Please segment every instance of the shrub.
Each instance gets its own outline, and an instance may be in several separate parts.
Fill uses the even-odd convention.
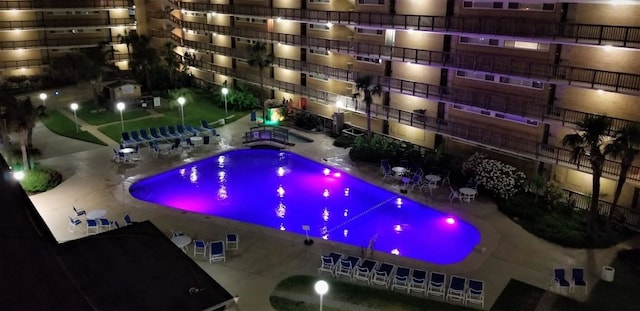
[[[315,115],[308,112],[303,111],[294,115],[294,126],[307,130],[311,130],[316,129],[322,125],[322,121],[321,118]]]
[[[24,190],[29,193],[38,193],[46,191],[52,189],[61,183],[62,177],[60,173],[52,169],[40,168],[29,170],[21,182],[21,184]]]
[[[471,161],[475,166],[471,167],[466,163],[468,165],[463,165],[467,170],[472,169],[475,171],[475,180],[487,190],[491,192],[497,197],[504,199],[507,199],[517,192],[521,190],[526,177],[525,174],[519,171],[514,167],[497,160],[471,156]]]
[[[341,135],[336,138],[333,143],[334,146],[343,148],[347,148],[352,146],[354,142],[354,138],[351,136]]]

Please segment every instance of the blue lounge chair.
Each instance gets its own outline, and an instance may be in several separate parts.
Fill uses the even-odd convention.
[[[86,222],[87,223],[86,232],[88,234],[95,234],[99,233],[99,225],[97,220],[93,219],[87,219]]]
[[[239,235],[235,233],[227,233],[226,236],[226,249],[229,250],[238,250],[239,248]]]
[[[139,129],[140,137],[144,139],[148,142],[152,142],[156,140],[156,139],[150,136],[149,135],[145,129]]]
[[[459,276],[453,275],[450,278],[449,287],[447,291],[447,295],[446,300],[464,302],[465,296],[466,280],[467,279]]]
[[[149,132],[150,136],[154,138],[156,140],[164,140],[165,138],[158,134],[157,129],[152,127],[153,128],[149,128]]]
[[[350,278],[352,277],[353,270],[360,260],[360,258],[355,256],[348,256],[348,257],[344,259],[340,259],[337,267],[335,272],[335,276],[338,277],[341,275],[344,275]]]
[[[182,135],[179,133],[178,133],[173,125],[172,125],[167,126],[167,127],[169,134],[174,136],[175,137],[180,137],[181,139]]]
[[[342,254],[334,252],[333,252],[328,255],[321,255],[321,267],[318,268],[318,273],[324,272],[328,272],[333,276],[336,268],[340,259],[342,256]]]
[[[214,262],[221,261],[226,262],[224,243],[222,240],[220,240],[216,241],[210,242],[209,263]]]
[[[395,265],[387,263],[382,263],[378,268],[374,270],[371,280],[372,284],[380,285],[386,287],[388,287],[391,281],[391,278]]]
[[[205,121],[207,120],[201,120],[201,129],[206,131],[210,132],[210,134],[214,136],[218,136],[217,132],[216,132],[215,128],[209,126],[209,124]]]
[[[137,144],[135,140],[131,139],[131,138],[128,132],[121,132],[121,143],[126,146],[130,146],[135,145]]]
[[[184,127],[186,131],[190,132],[195,136],[199,134],[200,132],[200,131],[195,129],[188,124],[184,124],[186,125]]]
[[[427,292],[426,295],[442,296],[443,300],[445,299],[446,287],[446,278],[445,274],[437,272],[431,272],[430,277],[427,288]]]
[[[194,135],[191,131],[187,131],[184,126],[180,125],[176,125],[176,131],[180,134],[184,136],[194,136]]]
[[[131,131],[131,138],[138,143],[144,143],[147,141],[145,140],[139,136],[137,131]]]
[[[172,139],[177,138],[172,135],[169,134],[165,128],[166,127],[161,126],[157,128],[160,132],[160,135],[165,138],[168,139]]]
[[[572,279],[571,290],[575,292],[575,287],[579,286],[584,288],[584,292],[586,295],[587,291],[587,283],[584,277],[584,269],[582,268],[572,268]]]
[[[479,280],[469,279],[468,282],[468,286],[465,297],[465,304],[470,303],[475,303],[480,304],[482,309],[484,309],[484,282]]]
[[[86,215],[86,211],[84,210],[79,210],[74,207],[76,206],[72,206],[73,209],[76,215],[76,217],[83,216],[81,215]]]
[[[553,281],[556,288],[560,290],[569,289],[570,289],[570,285],[569,281],[566,280],[565,274],[565,270],[563,269],[557,268],[559,269],[554,269],[554,279]]]
[[[360,280],[366,282],[367,284],[371,284],[371,278],[372,272],[375,267],[378,263],[375,261],[368,259],[366,259],[362,261],[354,268],[352,279],[355,280]]]
[[[381,166],[380,168],[383,175],[383,179],[384,179],[388,177],[394,178],[395,174],[392,170],[388,159],[382,159],[381,162]]]
[[[126,225],[132,225],[136,223],[137,222],[132,221],[131,216],[130,218],[129,214],[126,214],[123,218],[125,222]]]
[[[79,226],[82,222],[81,220],[77,218],[69,217],[70,222],[69,222],[68,226],[68,230],[72,233],[76,232],[75,231],[75,228]]]
[[[402,289],[407,291],[408,293],[410,284],[411,283],[409,278],[411,270],[409,268],[401,266],[398,266],[394,275],[393,282],[392,280],[391,290],[394,290],[396,288]],[[426,283],[423,279],[423,285]],[[422,287],[422,288],[426,290],[426,288]]]

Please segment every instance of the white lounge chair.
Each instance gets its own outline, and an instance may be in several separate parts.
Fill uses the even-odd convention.
[[[465,297],[466,282],[466,278],[460,277],[461,276],[452,275],[450,279],[449,287],[448,287],[446,300],[462,302],[464,303]]]
[[[482,309],[484,309],[484,282],[479,280],[469,279],[468,282],[468,287],[466,291],[465,298],[465,304],[470,303],[475,303],[480,304]]]
[[[411,293],[412,291],[417,292],[423,292],[426,296],[427,292],[427,272],[424,270],[415,269],[417,270],[413,270],[413,272],[411,276],[411,280],[409,285],[408,292]]]
[[[446,290],[446,278],[445,274],[437,272],[431,272],[427,289],[427,296],[431,295],[436,296],[441,296],[445,300]]]
[[[411,269],[406,267],[400,266],[398,266],[394,275],[391,287],[391,291],[397,288],[400,289],[405,290],[409,293],[410,283],[411,285],[410,276]],[[423,279],[423,284],[425,284],[424,280]]]

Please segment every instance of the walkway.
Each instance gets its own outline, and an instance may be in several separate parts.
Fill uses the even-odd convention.
[[[184,212],[136,200],[129,195],[127,188],[137,180],[227,149],[241,146],[242,136],[250,126],[248,116],[218,129],[222,139],[218,144],[194,153],[188,159],[170,158],[153,158],[145,147],[143,151],[144,161],[135,165],[121,165],[110,162],[112,156],[111,147],[93,147],[67,154],[43,159],[40,163],[63,172],[64,180],[60,186],[46,193],[30,196],[59,242],[84,237],[82,232],[70,233],[67,229],[68,216],[72,205],[87,210],[106,209],[108,218],[121,221],[123,215],[129,213],[134,219],[148,219],[169,235],[171,229],[186,232],[193,237],[205,240],[221,239],[226,232],[237,232],[241,238],[240,250],[229,253],[226,263],[209,264],[204,258],[193,259],[233,294],[239,295],[239,311],[270,310],[269,297],[277,283],[286,277],[299,274],[315,274],[320,262],[320,254],[336,251],[359,255],[361,249],[318,239],[312,247],[303,246],[303,236],[204,215]],[[408,197],[438,209],[456,215],[475,225],[482,233],[481,245],[461,263],[445,266],[441,266],[390,255],[375,253],[376,259],[453,274],[485,280],[487,289],[486,310],[490,308],[511,277],[545,289],[550,282],[553,267],[583,266],[587,268],[587,280],[591,286],[597,282],[601,266],[610,263],[621,246],[603,250],[579,250],[562,248],[536,238],[500,213],[492,202],[482,198],[470,205],[451,204],[447,199],[448,192],[443,188],[433,196],[425,196],[416,192],[409,192]],[[382,187],[397,191],[397,185],[381,181],[377,166],[351,162],[346,149],[332,147],[332,139],[323,134],[304,134],[316,142],[296,144],[291,150],[312,159],[337,167]],[[37,133],[39,141],[46,141],[54,135],[45,130]]]

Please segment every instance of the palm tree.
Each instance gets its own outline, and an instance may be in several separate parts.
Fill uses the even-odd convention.
[[[373,95],[380,96],[382,93],[382,88],[379,83],[373,84],[373,76],[367,75],[356,79],[356,88],[363,93],[364,100],[365,104],[367,121],[367,135],[368,139],[372,139],[371,120],[371,105],[373,101],[372,97]],[[356,97],[362,95],[359,93],[353,95]]]
[[[621,166],[613,201],[607,222],[607,227],[610,227],[611,222],[613,219],[619,198],[626,180],[628,172],[635,158],[640,152],[639,148],[640,144],[640,127],[636,124],[631,123],[626,126],[616,131],[615,139],[605,147],[605,152],[615,158],[619,158],[621,161]]]
[[[588,225],[589,232],[593,234],[595,227],[597,218],[599,214],[600,179],[602,175],[603,166],[606,160],[605,139],[611,124],[611,120],[603,116],[587,116],[585,119],[577,123],[577,132],[573,134],[567,134],[561,141],[562,145],[567,146],[571,148],[571,161],[578,164],[583,157],[586,156],[591,166],[593,179],[592,186],[592,194],[590,203]]]
[[[172,42],[166,42],[164,46],[164,53],[163,58],[166,64],[168,70],[170,83],[172,88],[175,89],[177,80],[176,75],[176,71],[181,67],[181,63],[174,53],[174,48],[177,46]]]
[[[124,34],[118,34],[117,38],[120,44],[125,44],[127,49],[127,52],[129,60],[131,60],[132,56],[131,52],[131,48],[136,41],[138,41],[139,37],[136,31],[132,30],[133,31],[127,32],[125,30]]]
[[[24,169],[27,172],[30,168],[29,154],[28,152],[30,148],[29,143],[30,134],[35,126],[38,116],[43,114],[44,106],[34,107],[29,96],[25,100],[19,101],[14,98],[7,106],[7,118],[9,131],[18,134],[21,150]]]
[[[152,93],[151,73],[151,69],[159,63],[159,58],[156,50],[150,46],[150,39],[144,35],[139,36],[136,34],[132,43],[133,50],[131,54],[130,67],[135,75],[144,82],[148,92]]]
[[[267,43],[259,41],[250,46],[249,51],[249,55],[248,64],[252,67],[258,68],[260,75],[260,105],[262,106],[263,118],[263,125],[266,120],[266,110],[264,96],[264,69],[270,67],[272,64],[274,59],[274,55],[267,51]]]

